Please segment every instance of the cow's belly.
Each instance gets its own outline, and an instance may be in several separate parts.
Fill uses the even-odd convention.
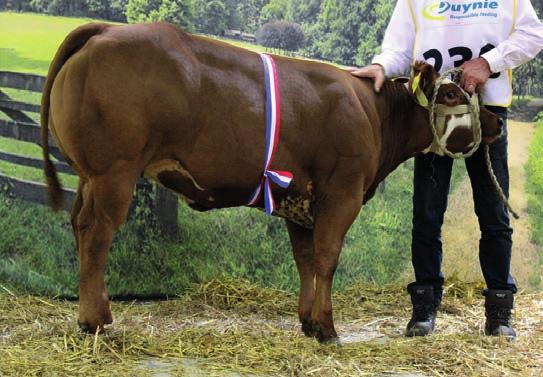
[[[307,229],[312,229],[313,227],[314,220],[311,201],[300,196],[287,196],[279,200],[273,213],[275,215],[286,219]]]
[[[146,167],[144,173],[146,176],[154,180],[163,186],[175,192],[181,200],[185,202],[192,208],[198,210],[206,210],[216,208],[220,208],[222,200],[213,196],[213,192],[199,185],[195,179],[190,173],[179,161],[171,159],[165,159],[153,163]],[[277,200],[276,208],[273,215],[284,218],[307,229],[312,229],[314,220],[313,216],[311,200],[293,193]]]
[[[210,191],[199,185],[198,183],[190,173],[179,161],[171,159],[165,159],[152,163],[145,168],[144,175],[154,180],[163,186],[171,190],[177,194],[179,198],[195,209],[212,209],[215,200]]]

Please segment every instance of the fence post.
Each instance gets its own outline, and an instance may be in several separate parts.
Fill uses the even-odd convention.
[[[177,196],[170,191],[157,184],[155,184],[146,178],[142,178],[137,181],[135,197],[132,204],[129,217],[135,217],[140,222],[143,227],[140,236],[145,232],[145,228],[156,226],[164,235],[173,236],[177,235],[177,217],[178,205]]]
[[[155,207],[159,228],[166,234],[170,236],[176,236],[178,229],[177,217],[178,211],[178,200],[176,195],[161,186],[157,185],[156,190],[156,200]]]

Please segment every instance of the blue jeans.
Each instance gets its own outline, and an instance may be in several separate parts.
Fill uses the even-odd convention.
[[[413,205],[412,260],[416,281],[410,285],[430,285],[434,287],[435,304],[439,305],[443,290],[444,275],[441,270],[442,253],[441,229],[447,205],[453,159],[429,153],[416,155],[415,160]],[[510,265],[512,245],[512,230],[507,209],[500,199],[493,185],[486,167],[484,147],[480,147],[474,155],[465,160],[466,167],[472,187],[475,212],[478,218],[481,235],[479,246],[479,258],[484,278],[489,289],[506,289],[516,293],[517,289],[510,272]],[[507,158],[507,128],[505,124],[504,134],[490,146],[490,153],[493,170],[504,193],[508,197],[509,187],[509,178]],[[501,107],[486,107],[503,118],[506,123],[507,110]]]

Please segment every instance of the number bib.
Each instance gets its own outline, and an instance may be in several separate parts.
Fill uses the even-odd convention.
[[[476,58],[492,49],[509,36],[513,28],[516,8],[516,0],[484,0],[480,1],[466,0],[451,0],[447,1],[425,0],[407,0],[410,4],[411,10],[416,23],[416,35],[414,52],[416,60],[424,60],[434,65],[437,71],[442,72],[448,69],[461,66],[464,62]],[[487,105],[504,106],[509,106],[512,98],[512,80],[511,71],[507,71],[493,74],[485,86],[482,92],[483,103]]]

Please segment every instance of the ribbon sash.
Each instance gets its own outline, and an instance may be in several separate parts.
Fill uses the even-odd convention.
[[[291,172],[275,170],[270,169],[279,139],[280,123],[280,95],[278,77],[275,62],[272,57],[266,54],[260,54],[265,70],[266,98],[266,155],[263,176],[259,185],[252,195],[247,205],[254,205],[259,199],[263,190],[264,192],[264,203],[266,214],[271,215],[275,208],[275,204],[272,193],[271,186],[271,181],[283,188],[287,188],[291,183],[293,176]]]

